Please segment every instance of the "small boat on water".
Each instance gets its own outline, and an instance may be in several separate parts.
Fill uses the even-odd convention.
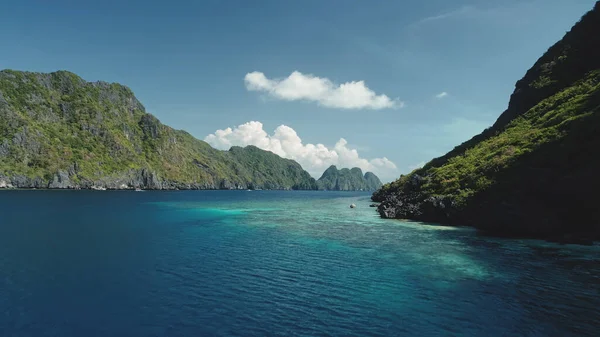
[[[135,191],[138,192],[142,192],[144,191],[140,188],[136,188]]]

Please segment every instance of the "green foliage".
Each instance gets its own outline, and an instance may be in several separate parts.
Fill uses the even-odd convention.
[[[555,83],[550,77],[546,76],[542,76],[530,84],[531,87],[538,89],[548,86],[549,86]]]
[[[283,159],[272,153],[255,148],[218,151],[183,131],[176,130],[164,125],[152,115],[148,114],[129,88],[118,84],[101,82],[89,83],[69,72],[63,71],[47,74],[0,70],[0,175],[23,175],[31,178],[42,177],[47,181],[59,171],[71,171],[72,181],[97,181],[109,177],[125,176],[133,170],[148,169],[163,180],[186,184],[195,184],[204,188],[224,188],[250,185],[262,188],[315,188],[315,182],[298,164],[290,160]]]
[[[570,125],[588,117],[589,115],[598,113],[600,86],[600,71],[593,71],[586,75],[584,79],[565,89],[541,101],[527,112],[513,120],[503,131],[471,146],[458,155],[447,158],[439,165],[430,162],[423,168],[390,184],[386,184],[382,189],[383,194],[405,189],[411,176],[416,174],[426,178],[420,187],[420,191],[427,195],[451,195],[458,204],[464,205],[469,198],[494,185],[499,175],[519,163],[520,158],[534,152],[546,144],[558,142],[567,135]],[[590,129],[597,126],[589,124]]]
[[[579,172],[566,176],[569,180],[581,174],[581,178],[596,182],[595,176],[587,176],[588,168],[575,154],[590,146],[597,148],[597,122],[600,103],[600,15],[600,1],[564,37],[543,55],[517,84],[507,110],[501,115],[493,126],[439,158],[434,159],[421,168],[383,187],[372,196],[374,200],[383,200],[390,195],[403,195],[413,203],[418,204],[431,197],[449,198],[461,209],[482,201],[477,198],[489,190],[500,200],[516,199],[510,190],[517,191],[523,187],[514,184],[530,185],[542,178],[530,172],[546,172],[543,179],[549,179],[554,173],[554,179],[567,179],[560,174],[573,171]],[[588,135],[587,140],[578,135]]]
[[[322,190],[341,190],[350,191],[357,190],[372,191],[381,187],[381,183],[378,177],[371,172],[367,172],[364,176],[360,168],[355,168],[349,169],[345,168],[338,170],[336,166],[333,165],[329,167],[317,181],[318,188]]]
[[[276,186],[290,186],[295,189],[316,189],[316,182],[297,162],[287,159],[283,159],[274,153],[262,150],[254,146],[248,146],[244,148],[238,147],[232,147],[228,153],[232,160],[239,164],[235,165],[236,175],[252,181],[254,186],[264,186],[267,188],[276,188]]]

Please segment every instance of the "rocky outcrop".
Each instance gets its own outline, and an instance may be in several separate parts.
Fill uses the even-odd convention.
[[[3,70],[0,74],[0,175],[5,187],[68,189],[90,188],[103,189],[260,189],[316,189],[316,181],[297,163],[252,146],[244,148],[235,147],[228,151],[218,151],[184,131],[171,129],[147,112],[129,88],[115,83],[98,82],[90,83],[69,72],[61,71],[48,74]]]
[[[381,202],[377,209],[382,217],[410,219],[454,225],[468,225],[494,235],[545,238],[562,242],[587,242],[600,239],[600,197],[594,192],[600,188],[600,158],[597,154],[600,143],[600,38],[600,1],[560,41],[550,48],[516,84],[507,109],[500,116],[493,126],[439,158],[433,159],[423,167],[383,187],[373,194],[372,200]]]
[[[380,180],[374,173],[370,172],[366,172],[364,175],[365,184],[367,189],[373,191],[378,189],[382,186],[382,182]]]
[[[66,171],[62,171],[57,172],[48,180],[42,177],[36,177],[32,178],[21,175],[0,176],[0,189],[16,188],[23,189],[85,189],[108,190],[128,190],[137,188],[147,190],[215,190],[219,189],[232,190],[237,190],[258,189],[267,190],[271,189],[276,190],[313,189],[315,188],[302,188],[305,186],[289,186],[271,183],[263,184],[237,182],[233,182],[226,179],[216,182],[198,182],[188,183],[171,180],[163,180],[157,174],[146,169],[140,169],[130,171],[120,175],[109,177],[102,177],[96,180],[81,179],[75,174]]]
[[[13,185],[9,182],[6,181],[6,179],[0,179],[0,189],[8,189],[13,188]]]
[[[376,175],[371,172],[368,172],[363,175],[361,168],[353,168],[351,169],[343,168],[339,170],[333,165],[329,167],[317,181],[318,189],[323,190],[350,191],[374,191],[381,187],[382,183]]]
[[[68,173],[64,171],[60,170],[54,176],[52,181],[48,184],[48,188],[55,189],[68,189],[75,188],[74,184],[70,181],[70,177]]]

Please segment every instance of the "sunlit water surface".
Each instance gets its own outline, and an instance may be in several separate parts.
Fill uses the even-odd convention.
[[[0,196],[0,336],[415,336],[598,336],[600,326],[600,248],[552,244],[539,241],[499,239],[482,236],[472,229],[434,226],[378,218],[365,193],[244,191],[193,191],[181,192],[1,191]]]

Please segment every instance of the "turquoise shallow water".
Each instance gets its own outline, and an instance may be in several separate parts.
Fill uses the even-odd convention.
[[[382,336],[596,336],[600,326],[600,248],[550,244],[541,241],[498,239],[482,236],[473,230],[380,219],[369,205],[367,193],[245,191],[134,192],[50,191],[1,191],[0,202],[0,336]],[[357,209],[347,207],[356,202]]]

